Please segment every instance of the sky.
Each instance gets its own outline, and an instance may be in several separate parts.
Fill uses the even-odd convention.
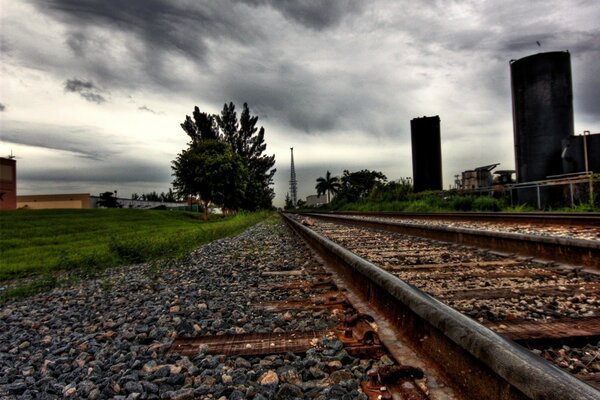
[[[412,1],[376,0],[367,2],[356,0],[230,0],[208,1],[184,0],[0,0],[0,156],[17,155],[18,194],[92,193],[118,190],[119,198],[152,191],[168,191],[172,180],[171,162],[189,141],[180,124],[196,105],[204,112],[219,113],[225,103],[234,102],[239,113],[245,101],[264,127],[268,154],[276,155],[275,205],[281,206],[289,190],[290,150],[293,146],[299,199],[315,193],[316,179],[329,171],[334,175],[365,169],[381,171],[391,180],[411,176],[410,120],[416,117],[439,115],[441,124],[443,179],[445,189],[453,183],[455,173],[498,162],[500,169],[514,169],[514,160],[509,61],[540,52],[570,50],[574,90],[575,132],[600,132],[600,4],[599,0],[432,0]]]

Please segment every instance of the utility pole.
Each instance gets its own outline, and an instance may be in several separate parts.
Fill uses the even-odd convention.
[[[297,183],[294,163],[293,148],[294,147],[290,148],[291,152],[291,165],[290,186],[290,193],[292,205],[295,207],[297,203]]]

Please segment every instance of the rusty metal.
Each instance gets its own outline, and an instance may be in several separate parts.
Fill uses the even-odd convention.
[[[437,240],[475,246],[500,251],[535,257],[542,260],[548,260],[573,265],[581,265],[598,269],[600,265],[600,241],[538,236],[513,233],[484,231],[453,227],[443,226],[420,225],[370,219],[359,219],[341,216],[336,216],[325,214],[313,214],[311,216],[334,221],[339,224],[366,227],[387,231]]]
[[[514,260],[501,260],[497,261],[489,261],[467,262],[448,263],[438,264],[425,264],[403,265],[390,267],[391,270],[396,271],[421,271],[444,270],[467,269],[477,268],[481,269],[486,268],[508,267],[517,265],[521,262]]]
[[[471,298],[484,299],[513,298],[526,295],[533,296],[569,296],[576,293],[581,294],[597,294],[600,290],[600,283],[595,283],[585,282],[585,283],[558,285],[524,287],[486,288],[463,289],[453,290],[448,290],[440,293],[439,297],[447,299],[451,298],[455,300],[460,299],[473,299]]]
[[[296,353],[304,353],[309,349],[318,345],[319,339],[326,337],[336,337],[342,342],[347,353],[352,356],[373,358],[380,357],[387,353],[372,326],[364,319],[360,318],[350,324],[346,322],[328,330],[282,333],[250,333],[227,335],[211,335],[189,338],[177,338],[171,345],[170,352],[188,356],[194,356],[200,351],[210,354],[217,354],[247,356],[277,354],[289,352]]]
[[[368,380],[361,383],[361,388],[370,398],[379,399],[401,399],[422,400],[429,399],[427,391],[426,385],[418,381],[424,378],[424,373],[420,368],[404,365],[392,365],[385,365],[368,373]]]
[[[600,390],[600,373],[589,373],[587,374],[577,374],[577,377],[583,381],[587,382],[590,385],[595,387]]]
[[[595,389],[510,341],[502,337],[424,293],[322,236],[294,221],[284,215],[286,222],[320,254],[336,272],[350,291],[370,304],[385,319],[391,322],[397,330],[397,335],[410,344],[414,350],[430,361],[446,379],[446,383],[451,385],[466,398],[480,399],[484,398],[521,399],[525,398],[554,400],[563,399],[597,399],[600,393]]]
[[[274,333],[253,333],[229,335],[213,335],[191,338],[178,338],[173,342],[169,351],[175,353],[190,357],[195,356],[199,351],[203,351],[208,354],[217,354],[247,356],[278,354],[290,352],[295,353],[303,353],[315,346],[319,339],[331,333],[330,331],[310,331],[308,332]]]
[[[532,213],[480,212],[430,213],[394,212],[347,212],[335,211],[324,213],[335,215],[348,215],[372,217],[378,217],[431,220],[433,219],[473,221],[499,222],[506,223],[528,223],[539,225],[584,226],[600,226],[600,213],[552,213],[548,212],[540,213]]]
[[[557,320],[545,321],[526,321],[520,320],[508,321],[504,321],[500,323],[485,323],[486,326],[496,332],[510,339],[526,345],[530,347],[554,345],[559,345],[578,342],[587,343],[593,343],[600,340],[600,317],[584,317],[580,318],[562,318]]]
[[[316,279],[308,280],[306,279],[290,280],[278,282],[264,283],[257,286],[264,290],[272,291],[282,289],[286,290],[289,289],[301,289],[308,290],[324,288],[328,288],[332,290],[336,287],[331,277],[327,276],[322,279]]]
[[[287,271],[266,271],[261,273],[261,276],[299,276],[306,275],[306,272],[303,270],[291,270]]]
[[[299,300],[263,301],[253,304],[253,307],[267,311],[303,310],[336,309],[343,309],[350,306],[342,292],[335,290],[337,291],[328,291],[324,293],[311,293],[308,298]]]
[[[466,272],[462,271],[432,272],[427,273],[428,279],[441,279],[459,277],[463,279],[474,278],[485,278],[489,279],[494,278],[525,278],[523,277],[531,278],[550,277],[556,275],[555,272],[544,270],[538,270],[523,269],[519,270],[508,270],[494,271],[482,270]]]

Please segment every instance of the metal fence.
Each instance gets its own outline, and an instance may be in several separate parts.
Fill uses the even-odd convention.
[[[600,174],[586,173],[569,174],[551,177],[550,179],[516,184],[495,185],[490,187],[459,191],[464,194],[488,195],[504,199],[505,203],[514,206],[522,204],[542,209],[547,208],[572,207],[587,204],[600,207]]]

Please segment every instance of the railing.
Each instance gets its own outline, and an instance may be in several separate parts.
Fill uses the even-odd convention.
[[[514,184],[497,185],[473,189],[465,189],[459,190],[460,193],[467,194],[484,194],[497,196],[504,196],[506,201],[512,206],[516,204],[529,203],[532,205],[536,205],[538,209],[544,208],[544,205],[553,204],[574,207],[579,204],[596,204],[596,199],[594,193],[600,191],[600,174],[595,174],[592,172],[580,173],[551,176],[550,179]],[[554,188],[558,189],[563,188],[562,194],[549,188]],[[532,199],[535,204],[532,204]]]

